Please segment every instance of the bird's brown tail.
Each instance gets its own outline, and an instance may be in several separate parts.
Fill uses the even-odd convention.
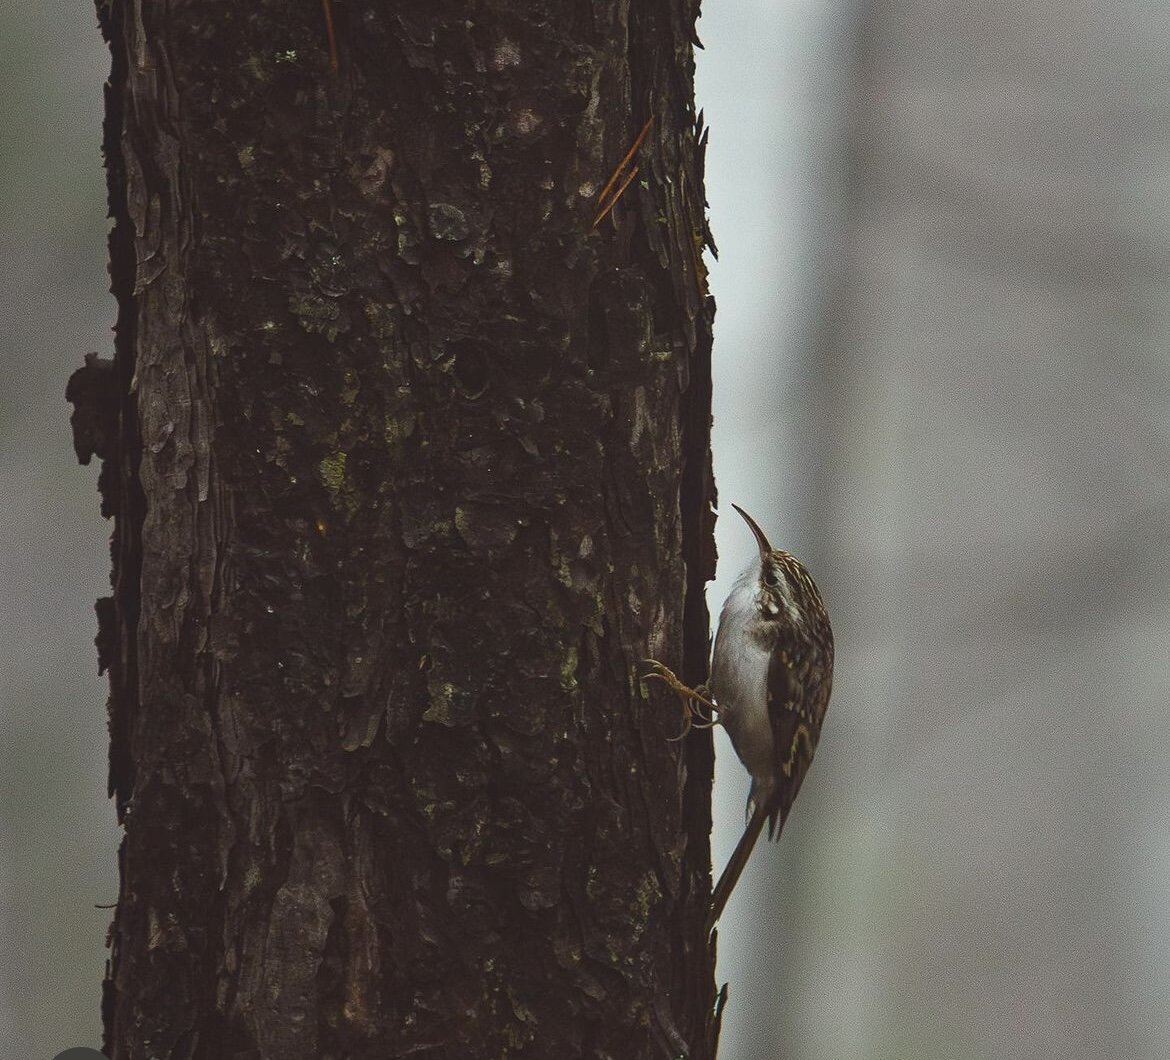
[[[711,904],[707,919],[707,928],[708,934],[720,916],[747,863],[756,842],[769,816],[768,812],[763,806],[757,805],[713,892]]]

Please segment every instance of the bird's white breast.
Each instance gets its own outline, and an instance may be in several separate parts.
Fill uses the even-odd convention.
[[[723,607],[714,645],[710,685],[724,725],[739,757],[754,778],[769,777],[775,767],[772,749],[772,734],[767,701],[767,682],[770,652],[756,632],[761,622],[755,597],[758,572],[757,563],[744,572],[736,582]]]

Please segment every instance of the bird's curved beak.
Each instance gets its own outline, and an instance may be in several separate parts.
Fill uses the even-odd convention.
[[[760,552],[761,556],[763,556],[772,550],[770,545],[764,533],[750,515],[736,504],[731,505],[742,517],[748,525],[756,539]]]

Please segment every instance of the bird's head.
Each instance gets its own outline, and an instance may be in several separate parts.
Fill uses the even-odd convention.
[[[733,508],[742,516],[756,539],[759,555],[753,565],[755,578],[754,599],[761,618],[767,621],[785,622],[789,624],[803,627],[826,620],[825,608],[815,584],[805,567],[791,554],[781,549],[772,548],[762,530],[751,516],[739,506],[732,504]]]

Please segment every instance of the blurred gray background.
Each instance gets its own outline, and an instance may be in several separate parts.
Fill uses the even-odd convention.
[[[708,191],[716,240],[716,468],[723,502],[737,501],[813,568],[832,609],[839,650],[834,698],[818,758],[781,843],[758,850],[721,926],[721,976],[732,983],[721,1054],[728,1060],[1161,1060],[1170,1055],[1170,778],[1162,765],[1170,756],[1170,7],[1141,0],[870,0],[710,0],[701,27],[699,103],[712,126]],[[97,517],[96,472],[73,463],[63,385],[87,349],[109,353],[113,305],[106,291],[104,185],[99,163],[101,84],[109,64],[89,7],[50,0],[0,15],[0,638],[0,1060],[49,1057],[70,1045],[96,1045],[106,903],[114,899],[116,831],[105,795],[105,683],[95,675],[93,598],[105,591],[108,527]],[[741,829],[746,777],[720,734],[714,857],[720,869]],[[721,519],[714,610],[753,546],[739,520]]]

